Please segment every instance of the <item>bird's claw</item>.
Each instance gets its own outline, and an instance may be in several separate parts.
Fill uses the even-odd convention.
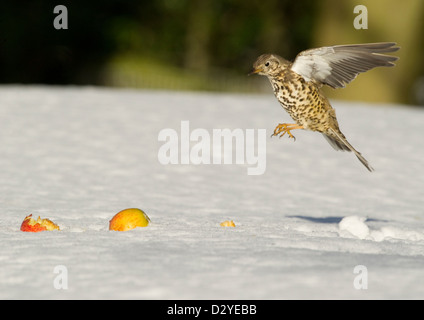
[[[292,129],[288,127],[290,126],[289,125],[284,123],[285,124],[280,124],[274,129],[274,133],[271,136],[271,137],[279,135],[279,138],[283,137],[287,132],[289,138],[293,138],[295,142],[296,140],[296,139],[292,134],[290,130]]]

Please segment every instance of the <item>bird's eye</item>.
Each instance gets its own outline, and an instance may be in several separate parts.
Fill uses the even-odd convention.
[[[267,67],[271,64],[270,63],[268,60],[265,64],[266,68]]]

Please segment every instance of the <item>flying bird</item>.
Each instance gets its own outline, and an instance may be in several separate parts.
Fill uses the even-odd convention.
[[[275,54],[263,54],[254,62],[251,74],[257,74],[267,76],[274,90],[274,94],[281,105],[289,114],[295,123],[290,124],[284,123],[277,125],[272,136],[283,135],[287,134],[291,138],[295,139],[291,131],[297,129],[302,129],[320,132],[335,150],[349,151],[354,153],[360,161],[369,171],[374,171],[368,162],[347,140],[344,134],[340,131],[335,111],[321,89],[324,84],[334,88],[342,88],[355,79],[358,74],[380,66],[393,67],[397,57],[384,54],[400,50],[394,42],[374,43],[329,46],[305,50],[298,54],[292,63]]]

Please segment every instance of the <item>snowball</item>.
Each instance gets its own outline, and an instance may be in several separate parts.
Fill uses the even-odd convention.
[[[339,232],[341,236],[346,235],[346,233],[354,236],[360,239],[364,239],[369,235],[370,231],[367,225],[364,223],[366,219],[365,217],[353,216],[347,216],[342,219],[339,224]]]

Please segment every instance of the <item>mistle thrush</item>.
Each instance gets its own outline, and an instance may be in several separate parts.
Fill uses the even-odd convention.
[[[378,66],[393,66],[398,57],[382,54],[399,50],[395,43],[389,42],[365,44],[343,45],[316,48],[304,51],[298,54],[293,63],[275,54],[263,54],[255,61],[251,74],[255,73],[267,76],[274,90],[274,94],[282,106],[294,120],[294,124],[280,124],[276,127],[272,136],[280,135],[280,137],[287,133],[289,137],[294,138],[290,130],[302,129],[320,132],[335,150],[352,151],[369,171],[373,170],[366,159],[349,143],[339,128],[335,112],[329,101],[320,89],[324,84],[334,88],[343,88],[360,74]]]

